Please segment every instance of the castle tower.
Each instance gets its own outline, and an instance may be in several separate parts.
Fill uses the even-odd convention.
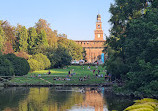
[[[95,39],[93,40],[103,40],[103,32],[102,28],[101,15],[99,13],[97,16],[96,29],[94,32],[95,34]]]
[[[94,40],[75,40],[76,43],[80,45],[85,49],[86,53],[86,57],[87,63],[93,63],[97,61],[98,59],[100,62],[102,52],[104,48],[105,39],[104,41],[103,37],[103,33],[102,26],[101,17],[98,13],[97,17],[96,28],[97,29],[93,32],[95,33],[95,37]]]

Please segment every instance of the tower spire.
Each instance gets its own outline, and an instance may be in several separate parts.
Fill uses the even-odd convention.
[[[95,40],[103,40],[103,32],[102,28],[101,15],[99,13],[97,16],[96,28],[95,33]]]

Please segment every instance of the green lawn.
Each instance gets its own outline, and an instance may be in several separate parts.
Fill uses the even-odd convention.
[[[83,70],[83,66],[69,66],[65,69],[50,69],[51,73],[49,76],[47,73],[49,70],[34,71],[34,72],[29,73],[25,76],[20,77],[16,77],[11,80],[12,83],[19,85],[25,84],[42,85],[47,85],[51,84],[56,85],[88,85],[103,84],[107,82],[108,81],[105,81],[103,77],[97,77],[94,75],[93,74],[93,69],[95,69],[96,70],[95,73],[96,75],[98,72],[98,70],[99,68],[100,72],[100,76],[101,74],[105,75],[105,68],[104,68],[101,66],[99,66],[98,69],[96,69],[96,67],[95,66],[91,66],[91,69],[86,68],[89,66],[84,66],[84,68]],[[64,80],[68,75],[68,71],[71,71],[71,73],[75,73],[75,74],[67,79],[71,80]],[[39,74],[41,74],[41,77],[38,77]],[[82,78],[82,81],[79,80],[79,78]],[[88,78],[84,79],[84,77],[85,76]],[[55,77],[58,80],[54,80]]]

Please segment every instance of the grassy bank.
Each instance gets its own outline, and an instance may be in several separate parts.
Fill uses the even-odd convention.
[[[104,68],[101,66],[100,65],[97,69],[95,66],[91,66],[89,70],[88,67],[89,66],[84,66],[84,69],[83,66],[68,66],[67,68],[59,69],[50,69],[51,74],[48,75],[49,70],[33,71],[35,72],[28,73],[28,75],[20,77],[14,77],[11,81],[12,84],[19,85],[91,85],[108,84],[109,82],[109,81],[104,79],[104,77],[96,77],[96,74],[98,74],[98,70],[100,70],[100,74],[99,75],[103,74],[104,76],[105,74],[105,68]],[[71,74],[71,78],[68,73],[70,70]],[[95,68],[95,73],[93,76],[93,71]]]

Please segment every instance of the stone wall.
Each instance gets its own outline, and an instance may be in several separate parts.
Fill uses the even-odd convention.
[[[87,61],[89,63],[94,63],[96,60],[100,60],[101,56],[101,54],[104,48],[104,44],[105,40],[98,41],[94,40],[86,40],[88,41],[82,40],[75,40],[76,43],[80,45],[84,48],[85,48]]]

